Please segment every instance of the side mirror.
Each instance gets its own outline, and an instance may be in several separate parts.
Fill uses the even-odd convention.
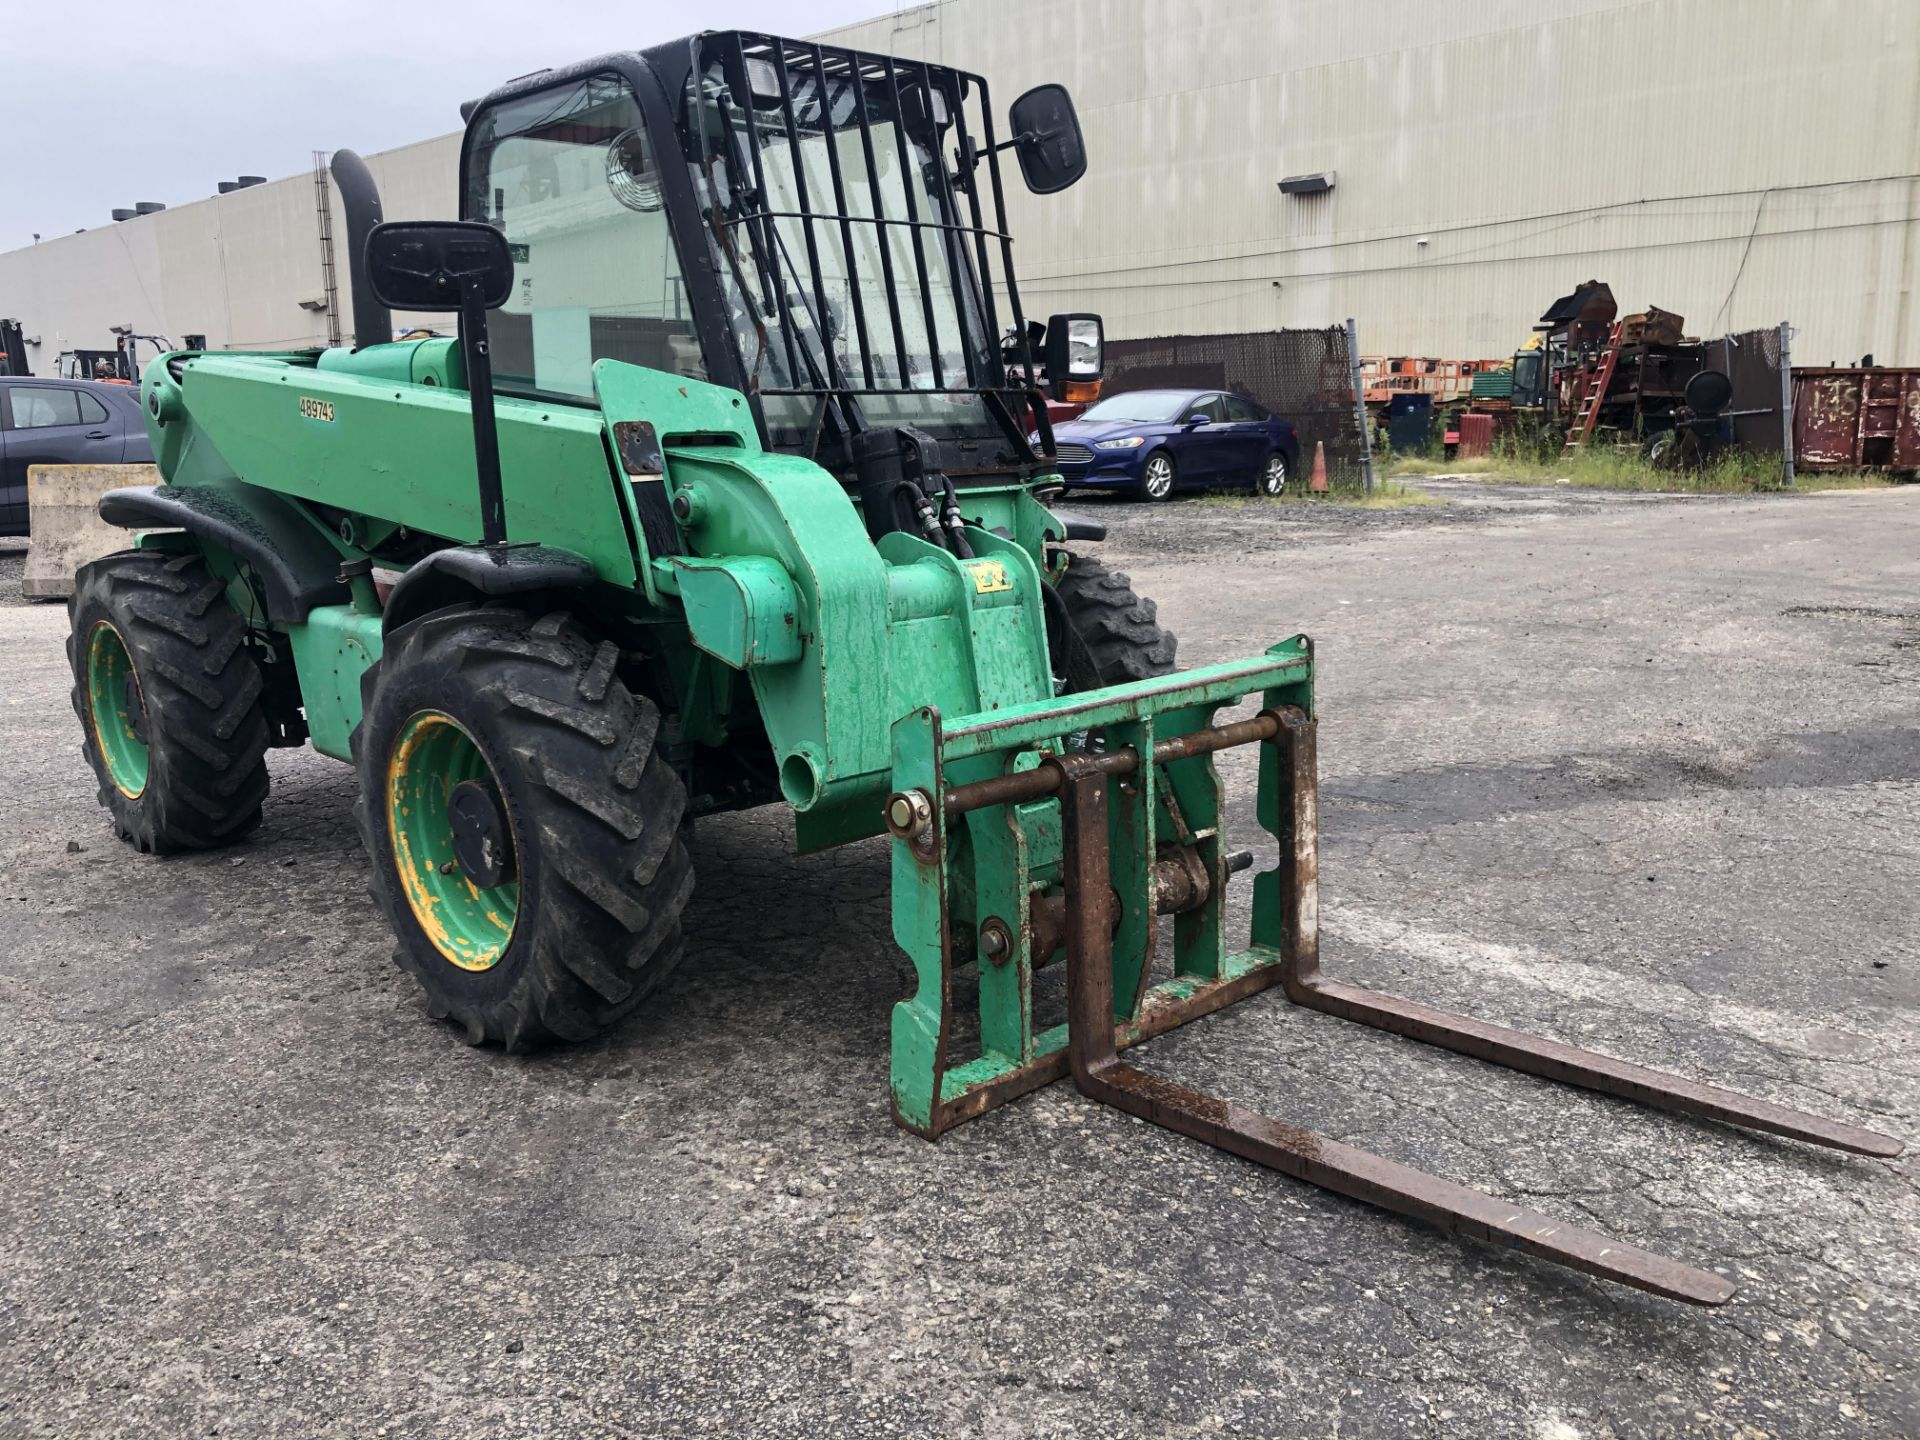
[[[365,274],[380,303],[394,309],[425,311],[457,310],[474,439],[481,536],[483,544],[499,556],[508,542],[492,380],[487,312],[504,304],[511,295],[514,269],[508,242],[500,231],[480,222],[384,222],[369,232],[365,248]]]
[[[384,222],[368,235],[365,264],[371,286],[381,303],[393,309],[420,311],[458,310],[475,301],[483,309],[499,308],[511,295],[514,267],[506,238],[490,225],[468,221]]]
[[[1036,194],[1051,194],[1068,188],[1084,175],[1087,165],[1081,129],[1071,96],[1063,85],[1047,84],[1029,90],[1015,100],[1009,109],[1009,121],[1021,170],[1027,187]]]
[[[1097,383],[1102,376],[1104,339],[1102,319],[1097,314],[1055,314],[1049,317],[1046,328],[1044,359],[1049,389],[1055,399],[1066,401],[1076,398],[1068,393],[1069,387]]]
[[[1204,413],[1196,411],[1189,414],[1185,417],[1185,424],[1190,427],[1196,427],[1212,423],[1211,417]]]

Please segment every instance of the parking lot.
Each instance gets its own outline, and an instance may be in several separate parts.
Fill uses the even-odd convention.
[[[886,1106],[888,1015],[910,972],[890,939],[883,843],[795,859],[788,820],[769,811],[701,823],[688,959],[652,1011],[598,1044],[526,1058],[473,1048],[424,1016],[368,898],[347,769],[306,752],[277,752],[265,824],[237,850],[159,860],[113,840],[78,751],[60,607],[20,601],[15,550],[0,569],[0,1436],[1083,1436],[1864,1437],[1920,1434],[1920,1204],[1913,1162],[1855,1159],[1559,1087],[1289,1006],[1275,991],[1151,1043],[1152,1066],[1282,1118],[1728,1275],[1741,1291],[1725,1309],[1700,1312],[1448,1236],[1288,1180],[1051,1088],[926,1143],[893,1127]],[[1920,1095],[1920,490],[1677,499],[1437,480],[1442,506],[1371,512],[1268,503],[1072,501],[1114,527],[1101,551],[1157,598],[1187,666],[1235,657],[1304,629],[1317,640],[1323,781],[1322,904],[1328,966],[1371,984],[1912,1138]],[[1232,817],[1251,828],[1252,772],[1226,761]]]

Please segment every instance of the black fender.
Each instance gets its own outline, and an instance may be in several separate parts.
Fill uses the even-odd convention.
[[[1054,510],[1052,515],[1064,525],[1066,540],[1102,541],[1107,537],[1107,526],[1104,522],[1080,515]]]
[[[172,486],[122,488],[106,492],[96,505],[105,522],[129,529],[178,528],[225,551],[247,565],[262,581],[269,620],[278,623],[302,623],[314,606],[347,603],[351,592],[339,576],[340,556],[315,529],[278,493],[243,484],[228,486]]]
[[[597,579],[592,563],[576,552],[555,546],[515,545],[494,548],[460,545],[431,553],[407,570],[393,586],[382,609],[384,634],[434,611],[479,597],[494,598],[537,592],[561,592],[586,588]]]

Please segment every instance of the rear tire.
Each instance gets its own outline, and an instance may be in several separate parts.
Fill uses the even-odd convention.
[[[1060,670],[1068,693],[1079,693],[1111,685],[1173,673],[1178,639],[1158,624],[1156,603],[1135,593],[1128,576],[1091,557],[1069,553],[1067,569],[1054,587],[1067,625],[1054,624],[1050,629],[1056,668]]]
[[[1283,495],[1289,475],[1289,469],[1286,457],[1281,451],[1275,451],[1267,460],[1257,481],[1257,488],[1262,495],[1272,499]]]
[[[508,608],[462,608],[429,615],[400,629],[363,682],[364,718],[352,741],[362,794],[355,811],[373,868],[372,889],[399,941],[395,959],[426,991],[429,1015],[459,1023],[472,1043],[497,1042],[509,1050],[591,1038],[635,1011],[682,957],[681,917],[693,885],[692,865],[681,835],[687,795],[679,777],[656,747],[662,712],[617,678],[618,647],[590,639],[561,612],[538,618]],[[497,833],[484,854],[499,862],[492,872],[456,839],[452,818],[455,784],[491,816]]]
[[[82,751],[99,781],[99,802],[110,812],[115,833],[144,852],[165,853],[218,847],[236,841],[258,824],[270,784],[265,759],[270,733],[260,704],[263,676],[246,644],[246,624],[225,600],[225,587],[198,555],[128,550],[81,567],[69,605],[71,627],[67,647],[75,682],[71,700],[83,727]]]

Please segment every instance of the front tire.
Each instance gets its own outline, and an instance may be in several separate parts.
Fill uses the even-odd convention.
[[[69,604],[71,627],[67,647],[75,682],[71,700],[83,727],[82,752],[99,780],[99,802],[109,811],[116,834],[143,852],[168,853],[217,847],[237,840],[258,824],[270,785],[265,759],[270,734],[261,706],[263,676],[247,646],[245,622],[225,601],[225,583],[211,574],[200,555],[127,550],[80,568]]]
[[[1138,497],[1149,502],[1161,501],[1170,497],[1177,486],[1177,470],[1170,454],[1162,449],[1147,456],[1143,463],[1137,490]]]
[[[590,1038],[634,1012],[682,957],[681,919],[694,880],[681,829],[687,799],[681,780],[656,747],[662,712],[617,678],[618,647],[590,639],[561,612],[537,618],[508,608],[441,611],[401,628],[363,681],[364,717],[353,738],[362,795],[356,811],[373,870],[373,891],[399,941],[395,959],[425,989],[429,1014],[461,1024],[470,1043],[496,1042],[511,1050]]]
[[[1080,693],[1108,686],[1173,673],[1178,639],[1159,625],[1155,603],[1135,592],[1128,576],[1089,556],[1069,553],[1067,568],[1054,587],[1061,619],[1049,626],[1054,663],[1068,693]]]

